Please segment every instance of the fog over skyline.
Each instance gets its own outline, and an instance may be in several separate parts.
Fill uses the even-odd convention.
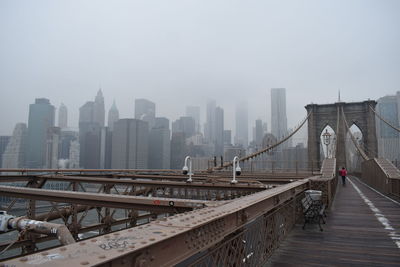
[[[134,98],[145,98],[156,103],[156,116],[166,117],[172,121],[184,115],[186,105],[201,106],[201,122],[205,121],[206,100],[213,99],[225,110],[225,128],[235,130],[234,109],[237,102],[247,100],[249,108],[249,127],[253,127],[256,118],[267,122],[270,131],[270,88],[286,88],[288,127],[294,127],[306,114],[305,105],[312,103],[325,104],[337,101],[339,89],[343,101],[349,102],[373,99],[400,91],[400,1],[393,0],[289,1],[239,1],[229,0],[173,1],[95,1],[20,1],[2,0],[0,7],[0,135],[11,135],[16,122],[28,122],[29,104],[41,97],[48,98],[57,110],[62,102],[68,107],[69,126],[78,127],[79,108],[87,101],[93,100],[100,86],[104,95],[107,113],[115,98],[121,118],[134,118]]]

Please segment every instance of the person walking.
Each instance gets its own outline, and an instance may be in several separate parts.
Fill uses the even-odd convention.
[[[345,166],[344,168],[343,166],[341,170],[339,170],[339,174],[342,178],[342,184],[344,187],[346,183],[347,169],[346,171]]]

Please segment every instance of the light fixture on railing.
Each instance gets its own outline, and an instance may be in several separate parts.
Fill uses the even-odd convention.
[[[239,165],[239,157],[237,156],[235,156],[233,160],[232,171],[233,169],[233,180],[230,182],[234,184],[238,182],[236,179],[236,175],[238,175],[238,177],[241,173],[241,169]],[[236,165],[237,162],[237,167]]]
[[[190,156],[186,156],[184,166],[182,169],[183,174],[186,175],[186,174],[189,175],[189,179],[185,182],[192,182],[192,174],[193,176],[192,169],[192,160]],[[189,168],[188,165],[188,160],[189,162]]]

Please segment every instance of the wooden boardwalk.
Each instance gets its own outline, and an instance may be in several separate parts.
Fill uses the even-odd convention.
[[[344,187],[340,184],[332,207],[328,214],[327,224],[323,225],[324,231],[320,232],[317,225],[306,225],[306,229],[302,230],[302,225],[296,225],[287,238],[276,251],[268,262],[267,266],[400,266],[400,205],[387,199],[361,183],[353,176]]]

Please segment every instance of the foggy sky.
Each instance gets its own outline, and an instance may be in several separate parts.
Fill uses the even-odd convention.
[[[10,135],[16,122],[27,122],[29,105],[37,97],[46,97],[58,108],[62,101],[68,108],[70,126],[78,127],[78,108],[89,100],[93,100],[100,86],[104,94],[107,113],[115,98],[121,118],[134,117],[134,98],[146,98],[156,103],[156,115],[168,117],[172,121],[183,115],[186,105],[201,105],[202,124],[205,119],[205,106],[208,99],[214,99],[225,111],[225,128],[234,130],[234,108],[236,102],[246,99],[249,104],[249,127],[253,126],[256,119],[267,120],[270,128],[270,87],[286,88],[288,124],[291,128],[305,116],[304,106],[312,102],[321,104],[336,102],[339,88],[343,101],[360,101],[377,98],[400,90],[400,1],[369,0],[315,1],[220,0],[178,1],[171,0],[115,1],[84,0],[74,1],[29,1],[1,0],[0,5],[0,135]]]

